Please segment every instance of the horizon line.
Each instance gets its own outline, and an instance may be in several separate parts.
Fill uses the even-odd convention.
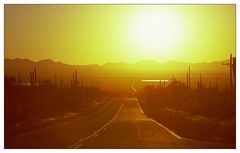
[[[39,60],[35,60],[27,58],[22,58],[18,57],[16,58],[12,58],[4,57],[4,60],[18,60],[16,59],[23,60],[28,60],[32,62],[37,62],[35,63],[45,61],[47,61],[47,60],[51,61],[55,63],[59,63],[68,65],[75,66],[82,65],[80,66],[94,65],[98,65],[100,66],[108,64],[124,63],[127,64],[137,64],[141,62],[147,62],[145,61],[155,62],[159,64],[162,64],[170,62],[178,62],[188,64],[193,64],[208,63],[210,64],[211,63],[224,61],[228,60],[228,58],[226,59],[210,61],[206,62],[207,61],[197,62],[189,62],[174,60],[170,59],[172,60],[167,60],[163,62],[158,61],[160,60],[150,59],[145,59],[139,60],[133,63],[131,62],[120,61],[112,62],[108,62],[101,64],[97,63],[81,64],[71,64],[60,61],[57,61],[53,59],[49,58],[47,58]],[[235,57],[237,56],[232,56]]]

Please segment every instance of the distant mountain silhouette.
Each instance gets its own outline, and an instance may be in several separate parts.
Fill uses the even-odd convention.
[[[174,61],[169,61],[164,63],[160,63],[153,60],[145,60],[137,62],[133,64],[121,62],[112,63],[108,63],[101,65],[96,64],[92,65],[73,65],[65,64],[60,62],[56,62],[50,59],[47,59],[36,62],[32,61],[28,59],[22,59],[18,58],[14,59],[10,59],[6,58],[4,62],[5,66],[5,74],[14,75],[21,73],[31,71],[36,66],[39,71],[43,71],[43,73],[64,73],[66,76],[68,71],[71,76],[72,71],[76,70],[80,72],[87,72],[83,75],[96,75],[96,73],[101,73],[103,76],[104,71],[108,71],[112,70],[116,72],[123,73],[120,71],[130,71],[134,74],[136,70],[142,73],[146,73],[150,71],[148,70],[157,71],[160,73],[171,73],[180,72],[187,69],[190,64],[192,70],[196,72],[200,71],[207,72],[221,72],[226,70],[225,67],[227,66],[222,66],[222,63],[228,63],[228,60],[218,61],[209,63],[205,62],[201,63],[189,63]],[[151,72],[156,74],[157,72]],[[113,72],[108,72],[111,73]]]
[[[96,64],[92,65],[73,65],[65,64],[60,62],[56,62],[50,59],[47,59],[36,62],[32,61],[28,59],[8,59],[6,58],[4,62],[4,74],[7,74],[9,76],[16,76],[20,73],[22,80],[29,80],[29,72],[33,70],[36,66],[38,79],[48,79],[53,80],[55,73],[58,78],[63,77],[64,80],[72,80],[72,73],[76,70],[78,73],[79,78],[83,77],[85,82],[96,85],[100,84],[105,81],[104,85],[112,86],[112,82],[121,82],[123,79],[122,78],[128,79],[129,83],[134,80],[149,79],[171,79],[173,75],[178,79],[185,81],[187,71],[189,64],[191,67],[192,77],[198,79],[200,73],[202,73],[202,77],[207,79],[211,78],[224,77],[225,81],[228,76],[229,70],[227,66],[223,66],[222,63],[228,63],[228,60],[219,61],[208,63],[205,62],[201,63],[189,63],[174,61],[169,61],[164,63],[160,63],[152,60],[148,60],[140,61],[134,64],[127,63],[121,62],[112,63],[108,63],[101,65]]]

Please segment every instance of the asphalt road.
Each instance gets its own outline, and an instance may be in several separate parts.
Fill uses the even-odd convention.
[[[83,141],[80,141],[73,146],[73,148],[235,148],[234,144],[227,144],[212,142],[206,142],[188,139],[183,138],[173,132],[166,127],[146,116],[140,107],[137,98],[126,99],[120,108],[112,121],[111,121],[101,130],[93,136]]]
[[[11,148],[42,148],[46,149],[59,148],[67,148],[78,141],[80,139],[87,137],[99,129],[113,118],[120,106],[124,100],[123,98],[117,98],[107,103],[97,111],[95,113],[72,120],[61,123],[48,127],[33,131],[25,134],[10,138],[6,139],[4,146],[6,149]]]
[[[109,103],[93,114],[80,118],[36,131],[17,137],[12,138],[5,141],[5,148],[235,148],[235,144],[229,144],[210,142],[205,142],[194,140],[186,139],[179,136],[172,131],[148,117],[142,111],[136,98],[118,98]]]

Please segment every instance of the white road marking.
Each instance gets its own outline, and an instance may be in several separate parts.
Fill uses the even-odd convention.
[[[95,137],[99,136],[98,132],[96,135],[95,133]]]
[[[79,148],[83,143],[85,141],[93,137],[101,131],[106,127],[109,125],[107,124],[110,124],[114,119],[115,121],[115,119],[122,108],[123,104],[121,104],[121,105],[114,117],[106,124],[102,127],[96,131],[92,134],[82,139],[81,139],[72,145],[67,148]]]
[[[152,119],[151,120],[158,125],[163,128],[171,134],[178,139],[184,140],[183,139],[185,140],[185,138],[183,138],[178,135],[163,125],[156,121]],[[141,112],[144,114],[144,113],[140,106],[137,98],[136,97],[138,105],[138,106]]]
[[[137,98],[136,98],[138,106],[138,107],[143,114],[144,114],[144,113],[139,104],[139,102]]]
[[[180,140],[185,139],[181,137],[169,129],[163,125],[152,119],[151,118],[152,121],[163,128],[170,133],[175,137],[178,139],[182,139]]]
[[[91,114],[90,114],[86,116],[82,116],[78,118],[71,120],[70,120],[63,122],[53,125],[43,128],[29,132],[19,135],[7,138],[6,141],[22,137],[28,135],[30,135],[36,133],[52,128],[59,126],[63,124],[69,123],[75,121],[79,120],[86,117],[90,115],[93,115]],[[112,103],[112,101],[109,102],[102,107],[97,110],[98,111],[102,110],[103,109],[108,106],[108,105]]]

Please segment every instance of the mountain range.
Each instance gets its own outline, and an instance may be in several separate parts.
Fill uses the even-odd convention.
[[[149,79],[171,79],[173,76],[177,79],[181,80],[185,80],[189,65],[191,69],[191,77],[195,80],[199,78],[200,72],[203,78],[212,80],[218,78],[223,81],[228,78],[229,71],[229,67],[221,64],[224,63],[228,63],[228,60],[218,61],[209,63],[205,62],[201,63],[188,63],[176,61],[169,61],[164,63],[160,63],[152,60],[148,60],[140,61],[134,64],[127,63],[121,62],[112,63],[108,63],[101,65],[96,64],[88,65],[73,65],[65,64],[61,62],[56,62],[50,59],[47,59],[36,62],[32,61],[28,59],[19,59],[21,58],[12,59],[4,58],[4,74],[9,76],[13,76],[17,77],[20,73],[21,78],[27,82],[28,82],[29,78],[29,74],[36,66],[38,79],[48,79],[53,80],[56,73],[57,78],[63,78],[66,82],[71,80],[73,72],[77,71],[79,77],[83,78],[87,84],[102,85],[102,84],[111,86],[112,83],[121,82],[125,82],[122,80],[128,80],[128,83],[134,80]]]

